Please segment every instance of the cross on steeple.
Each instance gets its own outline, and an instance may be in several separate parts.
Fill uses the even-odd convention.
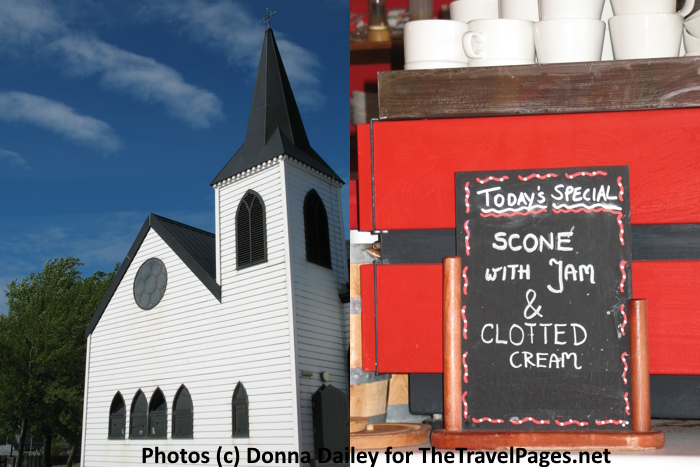
[[[260,20],[261,23],[266,21],[267,25],[268,30],[270,27],[270,21],[272,17],[276,12],[277,11],[270,12],[268,7],[267,9],[266,7],[266,13],[262,20]]]

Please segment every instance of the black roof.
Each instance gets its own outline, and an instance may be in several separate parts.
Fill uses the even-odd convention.
[[[282,154],[286,154],[295,159],[342,183],[342,180],[316,152],[309,143],[300,114],[275,41],[272,29],[266,29],[258,70],[245,141],[242,145],[211,183],[212,185],[272,159]]]
[[[94,330],[112,298],[145,238],[151,228],[158,234],[219,301],[221,300],[221,289],[216,280],[216,246],[214,234],[150,213],[126,257],[122,263],[86,330],[86,337],[90,335]]]

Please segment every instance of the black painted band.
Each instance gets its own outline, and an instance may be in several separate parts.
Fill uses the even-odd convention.
[[[632,260],[637,261],[666,260],[700,260],[700,224],[674,224],[644,225],[633,225],[631,230],[632,242]],[[426,229],[424,230],[395,230],[382,233],[381,238],[381,251],[382,257],[381,264],[441,264],[444,257],[456,256],[455,245],[455,229]]]

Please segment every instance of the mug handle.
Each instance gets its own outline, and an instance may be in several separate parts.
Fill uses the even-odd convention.
[[[695,0],[686,0],[683,7],[682,8],[678,13],[680,15],[684,17],[688,15],[693,9],[695,5]]]
[[[483,58],[484,54],[484,50],[481,50],[477,53],[472,46],[472,38],[481,43],[485,41],[485,37],[483,34],[476,32],[467,32],[463,37],[462,41],[463,43],[463,47],[467,56],[471,59],[478,59]]]

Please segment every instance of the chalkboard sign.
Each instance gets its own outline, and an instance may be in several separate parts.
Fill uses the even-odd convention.
[[[629,179],[629,167],[586,167],[578,168],[456,173],[457,250],[462,258],[462,307],[463,429],[532,430],[630,430],[629,331],[626,312],[631,293],[631,269]]]

